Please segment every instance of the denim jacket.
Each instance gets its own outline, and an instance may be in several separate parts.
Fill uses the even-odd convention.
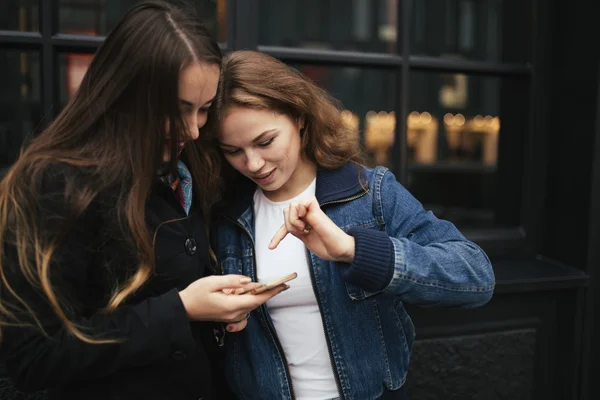
[[[340,397],[344,399],[378,399],[385,392],[397,390],[405,383],[410,355],[415,333],[411,320],[404,308],[404,303],[426,306],[449,306],[478,307],[489,301],[494,289],[495,281],[491,264],[485,253],[476,245],[468,240],[449,222],[437,219],[431,212],[425,211],[419,202],[397,181],[392,173],[383,167],[371,168],[347,164],[338,170],[318,170],[316,196],[321,208],[342,229],[355,237],[355,261],[350,264],[322,260],[307,250],[311,281],[322,317],[325,335]],[[245,330],[226,336],[226,372],[232,389],[240,399],[294,399],[293,387],[284,353],[265,305],[252,312]],[[214,245],[223,273],[245,274],[256,280],[254,237],[254,220],[251,190],[236,198],[236,204],[220,213],[215,226]]]

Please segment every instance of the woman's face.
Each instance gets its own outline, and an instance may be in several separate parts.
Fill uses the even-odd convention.
[[[229,109],[220,126],[218,139],[225,158],[236,170],[256,183],[265,193],[268,197],[275,201],[286,200],[303,191],[314,178],[315,170],[314,166],[303,159],[302,155],[300,131],[302,127],[302,122],[293,120],[289,116],[269,110],[240,107],[234,107]]]
[[[185,122],[186,128],[186,133],[179,144],[179,152],[181,152],[187,142],[198,139],[200,129],[206,124],[208,110],[212,103],[217,91],[220,70],[218,66],[213,64],[194,63],[182,69],[180,73],[178,90],[181,114]],[[169,161],[170,155],[170,140],[167,135],[163,159],[165,162]]]

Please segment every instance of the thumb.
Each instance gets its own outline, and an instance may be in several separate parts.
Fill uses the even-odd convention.
[[[211,291],[221,291],[227,288],[239,288],[244,286],[251,282],[251,278],[243,275],[228,274],[230,275],[216,275],[210,276],[204,279],[209,280],[209,287]]]

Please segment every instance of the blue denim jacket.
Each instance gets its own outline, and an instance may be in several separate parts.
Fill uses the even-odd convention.
[[[352,265],[322,260],[307,250],[311,279],[321,313],[331,361],[341,399],[378,399],[384,392],[398,390],[405,382],[414,334],[413,325],[404,308],[404,303],[428,306],[451,306],[474,307],[483,305],[491,298],[495,283],[492,267],[487,255],[475,244],[465,239],[453,224],[436,218],[432,213],[424,210],[419,202],[397,181],[392,173],[382,166],[374,169],[348,164],[338,170],[330,171],[320,169],[317,174],[316,197],[324,211],[339,227],[355,236],[355,260]],[[242,399],[294,399],[293,388],[286,360],[267,310],[265,305],[252,312],[245,330],[226,336],[226,372],[233,391]],[[254,220],[251,190],[237,198],[235,205],[221,213],[215,225],[215,250],[224,273],[243,274],[257,280],[254,253]]]

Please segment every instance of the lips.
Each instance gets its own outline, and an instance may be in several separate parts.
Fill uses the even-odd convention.
[[[258,184],[261,185],[266,185],[272,182],[274,178],[274,173],[276,169],[274,169],[269,172],[264,174],[254,176],[252,179]]]
[[[267,173],[260,175],[254,176],[254,179],[257,179],[262,180],[269,177],[273,172],[275,170],[272,170]]]

